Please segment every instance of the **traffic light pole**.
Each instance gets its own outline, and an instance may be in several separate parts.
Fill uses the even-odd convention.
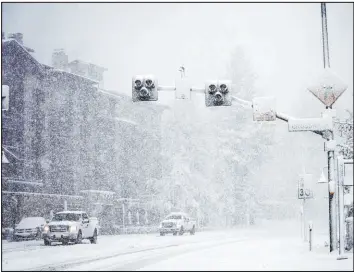
[[[336,206],[335,199],[334,199],[336,187],[334,176],[334,150],[331,150],[327,152],[328,158],[328,188],[329,210],[329,223],[330,245],[330,252],[331,252],[336,249],[337,242],[336,219],[336,212],[335,214]],[[331,132],[330,140],[333,140],[333,132]]]
[[[175,91],[176,89],[176,87],[174,86],[163,86],[159,85],[157,88],[158,91]]]
[[[336,208],[334,199],[335,191],[334,166],[334,149],[330,149],[328,152],[328,176],[329,184],[328,182],[329,198],[329,225],[330,247],[330,252],[332,252],[337,244],[336,225],[336,217],[335,210]],[[289,121],[292,117],[283,113],[276,112],[276,118],[286,122],[290,122]],[[252,106],[252,102],[241,99],[234,96],[233,95],[232,99],[242,105]],[[334,139],[333,135],[333,131],[329,131],[329,137],[327,138],[327,142]],[[322,136],[322,138],[326,138],[324,133],[320,131],[310,131],[314,133]]]
[[[268,109],[265,111],[259,108],[259,103],[254,100],[252,102],[244,100],[231,95],[231,100],[235,101],[243,107],[252,107],[254,111],[254,120],[259,121],[275,121],[276,118],[289,123],[289,131],[310,131],[321,136],[328,141],[325,142],[325,151],[327,151],[328,161],[328,165],[329,217],[330,253],[334,250],[337,245],[336,218],[336,204],[334,200],[336,188],[335,175],[334,176],[335,169],[334,162],[336,145],[334,140],[333,127],[334,120],[333,119],[334,115],[331,111],[331,106],[346,89],[348,87],[338,84],[338,80],[334,83],[327,87],[327,82],[321,81],[319,85],[316,85],[314,89],[308,89],[327,106],[325,114],[320,118],[296,119],[282,113],[275,111],[275,106],[271,103],[266,105]],[[217,88],[214,80],[208,87],[210,89],[202,88],[187,88],[186,92],[192,91],[205,93],[206,97],[206,106],[231,106],[231,101],[224,102],[222,98],[227,96],[228,101],[230,97],[228,91],[228,84],[223,83]],[[324,68],[330,68],[329,58],[328,39],[326,8],[325,3],[321,3],[322,35]],[[159,86],[156,90],[176,90],[176,86]],[[135,88],[141,87],[141,79],[135,81]],[[134,96],[134,87],[133,90],[133,101],[138,101]],[[337,96],[334,92],[336,88]],[[150,101],[156,101],[157,98]]]
[[[336,207],[334,199],[336,186],[334,178],[334,161],[335,157],[334,150],[329,150],[327,154],[328,154],[328,189],[329,193],[328,197],[329,201],[329,223],[330,245],[330,253],[334,250],[337,244],[337,240],[336,221],[335,211]],[[328,39],[327,18],[326,11],[326,4],[321,2],[321,12],[322,32],[323,54],[323,62],[324,68],[329,68],[330,66],[329,52]],[[330,132],[329,141],[334,140],[334,136],[333,132]]]

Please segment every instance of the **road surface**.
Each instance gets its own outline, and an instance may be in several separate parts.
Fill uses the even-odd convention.
[[[161,236],[155,234],[100,236],[98,244],[90,244],[87,240],[82,244],[64,246],[60,244],[49,247],[44,245],[43,241],[3,242],[2,247],[2,270],[50,271],[107,270],[113,271],[126,270],[252,270],[256,269],[269,270],[278,270],[282,269],[289,270],[353,270],[352,253],[348,260],[337,261],[335,256],[329,254],[323,246],[314,247],[319,252],[308,252],[308,247],[298,235],[297,226],[288,225],[280,227],[278,223],[278,227],[264,226],[247,227],[225,230],[198,232],[194,235],[186,234],[182,236]]]

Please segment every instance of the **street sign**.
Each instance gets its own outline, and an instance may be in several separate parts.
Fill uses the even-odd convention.
[[[185,77],[184,77],[180,79],[176,79],[175,86],[176,86],[175,97],[177,99],[181,99],[190,100],[191,85],[189,80]]]
[[[342,95],[347,88],[347,85],[329,68],[325,68],[324,72],[323,72],[314,85],[308,87],[308,90],[324,104],[324,105],[329,107],[335,103],[338,98]]]
[[[303,174],[299,176],[298,187],[298,199],[304,199],[313,198],[313,192],[309,189],[307,187],[309,183],[310,185],[312,178],[312,174]]]
[[[299,199],[303,199],[304,197],[304,176],[302,175],[300,175],[298,183],[298,197]]]
[[[332,118],[328,116],[325,116],[321,118],[304,118],[300,119],[290,118],[288,122],[288,128],[289,132],[304,131],[321,131],[332,130],[333,128],[333,123]]]
[[[256,121],[275,121],[276,119],[276,102],[275,98],[271,97],[257,97],[252,100],[253,109],[253,120]]]

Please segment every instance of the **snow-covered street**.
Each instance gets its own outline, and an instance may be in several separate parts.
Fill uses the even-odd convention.
[[[336,260],[336,254],[328,254],[328,248],[324,248],[324,242],[320,239],[315,240],[314,250],[309,252],[307,243],[303,242],[297,231],[297,223],[278,223],[266,224],[260,226],[244,227],[236,229],[208,231],[196,233],[194,236],[187,234],[180,236],[167,235],[162,237],[156,234],[100,236],[98,244],[91,244],[85,240],[83,244],[63,246],[59,244],[51,247],[44,246],[43,241],[3,242],[3,270],[89,270],[200,270],[252,270],[256,269],[267,270],[353,270],[353,258],[352,253],[348,253],[349,259],[340,261]]]
[[[1,271],[306,271],[353,271],[354,230],[353,65],[353,3],[292,3],[284,4],[175,2],[143,3],[126,1],[107,3],[15,3],[3,3],[1,11],[2,16],[1,157]]]

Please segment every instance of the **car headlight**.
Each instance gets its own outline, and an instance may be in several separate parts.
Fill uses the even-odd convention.
[[[77,231],[77,227],[74,225],[73,225],[69,227],[69,231],[72,232],[76,232]]]
[[[45,232],[49,232],[49,227],[50,226],[46,225],[43,230]]]

